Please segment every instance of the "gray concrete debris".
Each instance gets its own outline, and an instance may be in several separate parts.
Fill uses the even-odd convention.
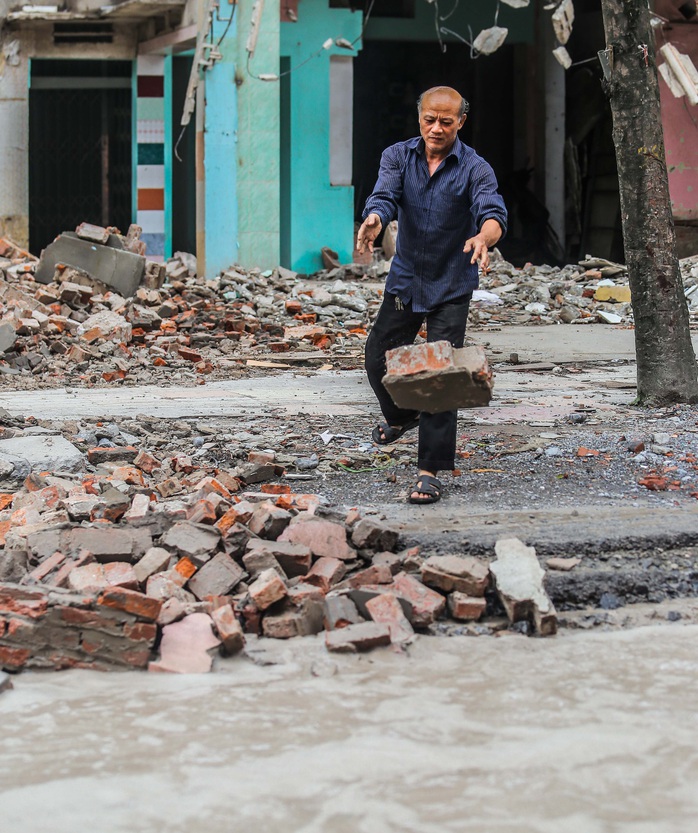
[[[545,572],[541,567],[536,556],[535,549],[527,546],[517,538],[504,538],[498,540],[495,545],[496,560],[490,564],[490,570],[493,575],[496,589],[509,618],[512,623],[528,622],[540,636],[554,635],[557,630],[557,613],[543,585]]]
[[[0,457],[11,461],[16,460],[26,461],[30,471],[58,471],[75,472],[84,469],[85,463],[84,457],[77,447],[60,435],[45,435],[43,436],[26,436],[0,440]]]
[[[66,234],[62,234],[42,252],[40,262],[35,274],[36,281],[47,285],[53,281],[57,266],[61,264],[78,269],[115,290],[125,297],[132,297],[140,285],[145,272],[145,258],[131,252],[91,242]]]

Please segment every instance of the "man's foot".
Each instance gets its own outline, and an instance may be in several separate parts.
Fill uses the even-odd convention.
[[[419,475],[414,488],[408,498],[408,502],[415,504],[427,504],[434,503],[440,500],[443,487],[441,483],[434,474],[424,471],[420,471]]]
[[[394,442],[409,430],[415,427],[419,424],[419,418],[415,418],[400,426],[393,426],[389,425],[385,422],[381,423],[373,429],[372,438],[375,443],[381,445],[385,445]]]

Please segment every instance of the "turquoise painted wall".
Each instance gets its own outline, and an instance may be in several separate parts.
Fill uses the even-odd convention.
[[[279,81],[263,81],[253,76],[268,74],[277,75],[279,71],[280,6],[278,0],[265,0],[256,48],[248,69],[246,45],[249,33],[253,2],[238,3],[237,66],[237,103],[238,111],[237,144],[238,263],[247,267],[258,266],[265,269],[279,266],[280,258],[280,86]]]
[[[284,211],[284,223],[289,225],[283,234],[285,240],[284,251],[290,252],[290,262],[285,265],[301,272],[310,273],[322,268],[320,249],[325,245],[337,251],[341,262],[351,262],[353,254],[354,219],[353,190],[352,186],[331,186],[329,170],[330,156],[329,122],[330,118],[330,78],[329,59],[332,54],[348,56],[348,51],[334,46],[289,75],[285,86],[290,97],[290,104],[288,108],[290,143],[288,187],[290,194],[282,194],[282,203],[287,202],[289,217]],[[350,42],[359,37],[362,23],[362,13],[329,8],[327,0],[302,0],[298,7],[298,22],[281,24],[281,55],[289,59],[291,69],[319,49],[328,38],[344,38]]]
[[[535,32],[535,0],[527,7],[515,9],[494,0],[479,0],[475,3],[468,0],[444,0],[437,5],[423,0],[416,0],[415,19],[383,18],[372,17],[367,24],[364,39],[369,40],[436,42],[437,15],[447,20],[439,20],[439,27],[445,27],[471,42],[470,28],[473,40],[480,31],[494,25],[498,4],[500,9],[496,24],[509,30],[506,43],[533,43]],[[448,34],[442,34],[444,42],[456,42],[458,38]],[[449,14],[457,4],[455,11]]]
[[[206,276],[211,277],[239,261],[237,242],[239,220],[237,195],[237,142],[238,112],[235,79],[236,41],[238,20],[234,19],[219,47],[222,57],[205,75],[206,106],[205,115],[205,228]],[[227,23],[214,17],[213,39],[216,43],[225,32]],[[226,14],[234,8],[226,3],[221,6]]]

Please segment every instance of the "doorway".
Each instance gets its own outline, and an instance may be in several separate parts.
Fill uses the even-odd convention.
[[[130,61],[53,60],[32,60],[29,102],[29,242],[31,251],[38,254],[63,231],[74,230],[82,221],[104,226],[115,226],[125,233],[131,221],[131,107],[132,65]]]

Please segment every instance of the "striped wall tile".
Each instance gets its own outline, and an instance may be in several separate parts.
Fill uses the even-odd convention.
[[[165,57],[156,55],[138,55],[136,65],[137,82],[136,101],[136,144],[134,150],[136,158],[136,223],[142,227],[142,239],[146,245],[146,255],[150,260],[163,261],[166,243],[165,190],[165,163],[164,154],[166,129],[164,87]]]

